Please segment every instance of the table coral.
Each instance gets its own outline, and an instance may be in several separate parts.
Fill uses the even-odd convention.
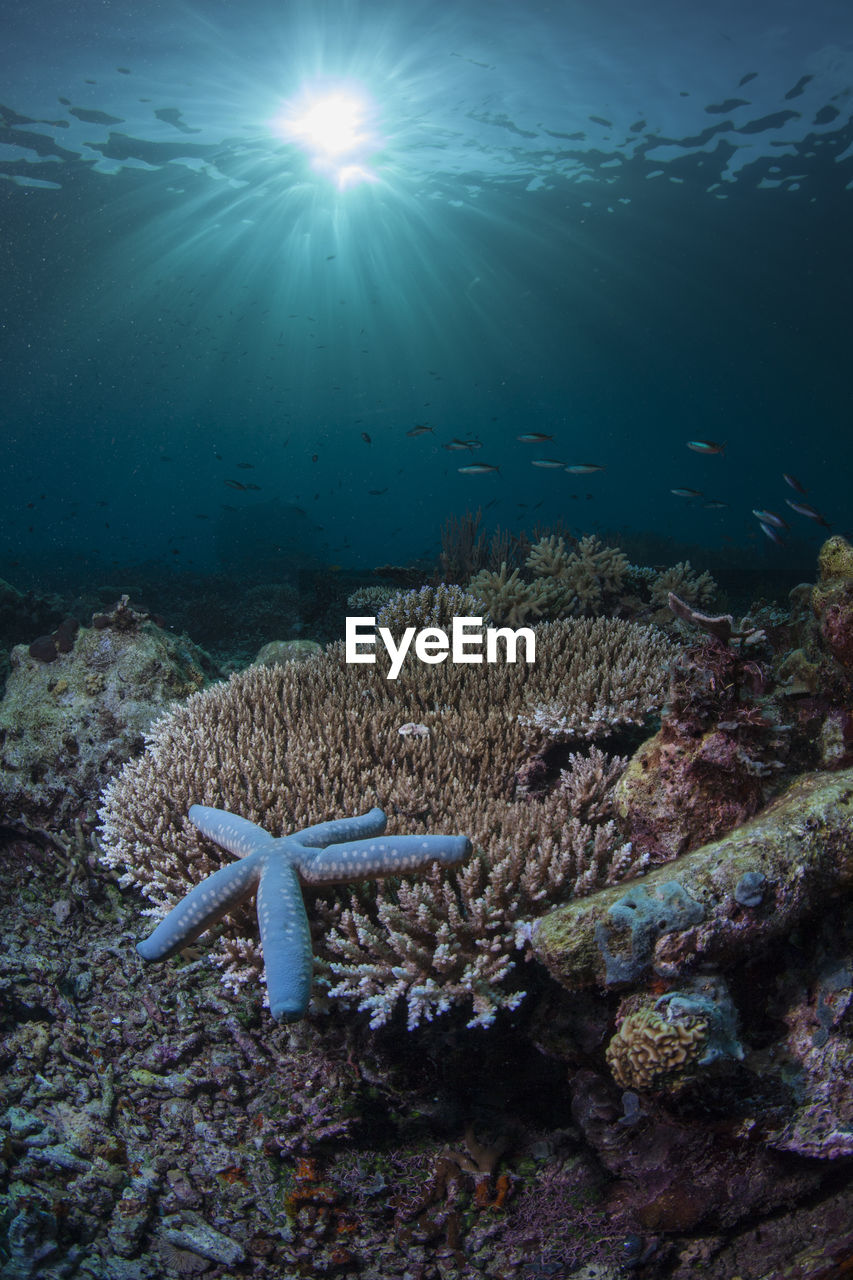
[[[531,668],[508,664],[413,666],[391,682],[377,666],[351,668],[339,644],[302,666],[253,667],[175,708],[151,730],[147,751],[112,783],[102,807],[104,858],[164,913],[224,861],[185,819],[193,802],[229,810],[269,829],[287,831],[377,803],[389,813],[391,830],[462,830],[471,837],[476,853],[459,872],[432,869],[413,882],[331,898],[316,905],[318,955],[334,997],[356,1003],[380,1025],[403,1000],[411,1026],[457,1004],[468,1004],[478,1025],[488,1024],[501,1007],[514,1007],[524,994],[510,979],[532,919],[555,902],[624,877],[639,869],[589,778],[564,786],[553,772],[549,788],[533,797],[518,786],[519,774],[531,758],[551,745],[545,733],[519,720],[528,697],[559,696],[566,713],[588,718],[590,706],[598,708],[596,732],[602,739],[627,716],[640,717],[649,691],[661,689],[660,664],[670,646],[657,632],[618,621],[548,623],[537,630],[538,662]],[[227,984],[235,989],[255,980],[261,966],[252,917],[241,907],[229,922],[220,946]],[[447,591],[412,593],[410,607],[419,618],[443,606]],[[617,771],[598,756],[589,766],[609,791]],[[397,623],[405,622],[406,601],[398,596],[392,606]],[[594,627],[598,643],[578,656]],[[419,725],[428,732],[400,734],[405,724]]]

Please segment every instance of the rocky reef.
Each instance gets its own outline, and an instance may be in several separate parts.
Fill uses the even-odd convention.
[[[211,664],[191,641],[165,632],[147,614],[136,611],[125,596],[112,611],[94,615],[91,627],[80,627],[74,619],[66,618],[51,632],[12,649],[9,678],[0,709],[0,799],[5,823],[22,828],[64,830],[88,815],[100,791],[121,764],[140,750],[152,721],[173,701],[183,699],[203,686],[212,674]]]
[[[348,1280],[692,1280],[837,1280],[853,1266],[853,925],[852,550],[835,537],[821,551],[818,583],[796,588],[787,610],[757,603],[743,620],[703,615],[698,595],[670,628],[681,640],[645,651],[656,686],[625,652],[640,636],[619,618],[547,623],[543,644],[550,656],[612,643],[611,657],[528,680],[503,671],[481,681],[416,675],[396,687],[342,670],[335,651],[249,671],[204,691],[204,656],[128,613],[78,631],[51,616],[36,654],[16,650],[15,726],[26,715],[25,688],[50,709],[72,691],[90,720],[99,705],[84,687],[100,638],[110,639],[111,669],[148,671],[143,688],[180,701],[110,795],[111,855],[100,848],[86,815],[112,757],[82,773],[50,747],[49,776],[71,778],[67,803],[55,787],[18,803],[22,820],[4,834],[0,911],[0,1273],[1,1280],[150,1280],[196,1274],[219,1280],[325,1276]],[[165,966],[146,968],[133,945],[148,928],[138,884],[163,908],[215,868],[213,848],[189,831],[188,802],[221,803],[278,829],[358,808],[381,798],[401,830],[468,830],[477,846],[464,880],[446,872],[309,906],[325,957],[318,984],[326,990],[301,1023],[278,1025],[263,1006],[250,916],[236,917],[222,932],[237,992],[224,992],[203,938]],[[435,591],[388,604],[391,622],[456,606]],[[62,743],[61,719],[25,721],[28,735]],[[142,743],[129,722],[122,752]],[[122,711],[117,679],[108,710]]]

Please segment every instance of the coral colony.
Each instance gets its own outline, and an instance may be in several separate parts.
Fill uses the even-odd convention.
[[[7,848],[18,871],[4,911],[0,985],[16,993],[0,1040],[1,1209],[8,1216],[9,1275],[65,1274],[65,1264],[93,1257],[86,1276],[226,1267],[251,1259],[261,1277],[306,1273],[555,1276],[595,1260],[685,1275],[712,1237],[729,1272],[725,1236],[762,1217],[761,1255],[780,1223],[773,1266],[804,1257],[787,1229],[801,1211],[820,1194],[823,1239],[853,1258],[848,1193],[831,1174],[853,1154],[853,1001],[848,900],[853,885],[853,548],[839,536],[821,547],[816,583],[798,586],[785,607],[759,601],[741,618],[715,609],[714,584],[684,563],[665,571],[634,566],[616,548],[551,535],[513,548],[504,537],[482,545],[472,519],[445,558],[457,585],[391,593],[373,584],[346,601],[393,635],[440,630],[451,637],[453,617],[535,628],[536,662],[402,661],[396,679],[378,662],[351,666],[342,641],[310,648],[299,666],[280,643],[226,681],[210,682],[206,656],[124,601],[89,627],[63,624],[60,611],[37,601],[44,636],[11,652],[6,695],[0,705],[0,800],[17,834]],[[139,906],[117,890],[137,888],[158,925],[138,952],[163,959],[217,922],[211,955],[222,986],[203,964],[145,968],[129,950]],[[324,988],[324,1008],[337,1016],[276,1025],[253,997],[265,975],[271,1012],[282,1024],[306,1012],[313,971]],[[373,1033],[396,1017],[418,1038]],[[95,845],[89,829],[92,807],[106,779]],[[814,1248],[813,1211],[802,1211],[804,1248]],[[376,1098],[391,1098],[376,1141]],[[751,1255],[748,1274],[764,1274],[766,1259]],[[53,1210],[67,1191],[74,1211]]]
[[[658,629],[605,618],[564,620],[540,628],[536,664],[405,664],[397,680],[388,680],[381,664],[351,666],[338,643],[303,666],[252,667],[182,702],[151,728],[147,753],[130,762],[105,792],[102,812],[105,859],[148,897],[158,918],[174,908],[193,885],[218,872],[224,860],[210,841],[201,841],[184,816],[196,802],[235,812],[274,831],[307,825],[329,812],[357,812],[368,797],[393,816],[397,829],[465,831],[478,853],[457,871],[428,868],[416,878],[316,902],[312,910],[321,927],[316,949],[332,999],[356,1004],[381,1026],[403,1001],[410,1027],[456,1005],[473,1006],[472,1023],[488,1026],[500,1008],[516,1006],[523,993],[506,987],[529,921],[560,900],[627,875],[636,861],[617,831],[604,796],[623,765],[598,751],[566,763],[564,784],[532,801],[542,754],[554,745],[604,736],[618,726],[641,724],[664,692],[662,674],[672,646]],[[216,946],[225,986],[236,992],[259,977],[262,967],[251,914],[241,906],[231,912]],[[379,621],[399,634],[407,625],[431,625],[444,591],[409,593]]]
[[[381,840],[387,816],[378,807],[361,816],[313,825],[287,837],[275,838],[262,828],[232,813],[194,804],[188,817],[202,833],[239,859],[198,883],[136,949],[146,961],[162,960],[182,950],[256,890],[257,910],[270,1010],[275,1020],[296,1021],[304,1015],[310,999],[313,964],[311,937],[300,884],[337,884],[405,873],[435,862],[451,866],[469,855],[472,843],[464,836],[399,836]]]

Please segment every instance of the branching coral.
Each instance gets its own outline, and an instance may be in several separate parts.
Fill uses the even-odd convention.
[[[684,599],[685,607],[706,605],[716,591],[716,584],[708,572],[697,574],[687,560],[663,571],[632,565],[622,551],[589,534],[577,540],[563,530],[535,530],[533,545],[522,539],[508,547],[498,570],[494,554],[489,564],[484,556],[484,535],[478,534],[476,564],[478,569],[467,587],[495,623],[517,626],[536,618],[556,619],[581,616],[641,616],[666,627],[673,622],[667,602],[670,592],[676,592]],[[471,544],[479,523],[469,523],[465,545]],[[470,555],[452,558],[452,564],[472,563]],[[526,549],[523,565],[528,577],[523,577],[519,562]],[[446,574],[451,560],[443,560]]]
[[[502,562],[499,572],[483,569],[469,582],[468,591],[486,611],[493,622],[517,627],[540,615],[545,608],[545,594],[539,584],[530,584],[523,581],[517,568],[508,573],[506,562]]]
[[[594,536],[587,536],[580,539],[575,550],[567,551],[564,538],[552,536],[542,538],[533,546],[525,564],[537,578],[547,580],[546,611],[550,616],[598,614],[617,596],[623,585],[630,566],[624,554],[617,549],[603,544]]]
[[[651,584],[650,591],[651,603],[658,608],[663,609],[668,608],[668,597],[671,592],[688,604],[694,606],[708,604],[717,591],[717,586],[711,575],[706,571],[698,575],[687,560],[660,573]]]
[[[542,534],[531,547],[525,561],[525,567],[532,577],[531,582],[522,578],[519,569],[504,563],[498,572],[482,570],[470,581],[469,590],[480,599],[494,621],[518,625],[532,617],[596,616],[614,612],[627,591],[637,606],[643,602],[634,595],[639,585],[644,597],[650,594],[653,606],[665,603],[668,590],[678,588],[690,602],[705,603],[716,587],[707,572],[697,577],[688,563],[680,564],[662,574],[637,569],[618,548],[604,544],[593,535],[583,537],[572,546],[562,534]],[[660,620],[667,622],[666,613]]]
[[[393,587],[377,585],[358,587],[348,597],[346,603],[348,614],[355,615],[374,614],[380,609],[384,607],[397,592]]]
[[[662,682],[671,648],[663,633],[652,627],[640,626],[614,619],[584,619],[575,623],[574,634],[577,643],[568,653],[564,668],[545,670],[536,688],[531,687],[522,716],[522,722],[557,740],[598,737],[613,731],[617,725],[640,724],[662,703],[664,691]],[[571,693],[569,700],[564,696],[569,689]]]
[[[125,869],[122,883],[138,885],[154,905],[149,914],[161,916],[195,884],[224,864],[219,850],[195,831],[185,815],[193,802],[230,810],[279,834],[380,802],[391,816],[390,831],[462,830],[471,836],[476,854],[459,873],[428,875],[410,884],[367,889],[309,909],[323,933],[314,942],[334,980],[333,995],[357,1001],[378,1025],[389,1017],[397,999],[406,999],[410,1026],[462,1000],[474,1002],[473,1022],[488,1024],[497,1009],[521,998],[501,988],[532,919],[559,901],[623,877],[637,868],[607,814],[605,796],[617,769],[600,753],[586,764],[576,757],[561,784],[535,800],[517,792],[518,770],[548,741],[538,729],[519,720],[527,696],[559,697],[564,708],[591,702],[616,724],[635,715],[648,687],[661,681],[661,651],[640,627],[602,621],[550,623],[537,629],[537,663],[531,668],[514,665],[413,665],[389,682],[379,667],[347,666],[341,644],[302,667],[251,668],[170,711],[150,732],[147,751],[110,785],[102,812],[106,862]],[[236,985],[260,964],[250,914],[241,908],[234,913],[222,943],[227,982]],[[577,659],[589,640],[589,626],[598,628],[598,642]],[[414,593],[408,608],[426,608],[424,593]],[[422,725],[428,733],[400,734],[406,724]],[[618,691],[611,677],[626,652]]]
[[[420,628],[433,627],[450,628],[454,617],[479,616],[482,611],[479,601],[470,593],[455,585],[440,584],[436,587],[423,587],[418,590],[396,591],[377,612],[377,625],[387,627],[396,632],[408,626]]]

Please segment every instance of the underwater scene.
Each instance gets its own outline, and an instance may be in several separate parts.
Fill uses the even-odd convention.
[[[3,0],[0,45],[0,918],[0,1280],[623,1280],[842,1280],[853,1275],[853,412],[853,11],[848,0],[455,0]]]

